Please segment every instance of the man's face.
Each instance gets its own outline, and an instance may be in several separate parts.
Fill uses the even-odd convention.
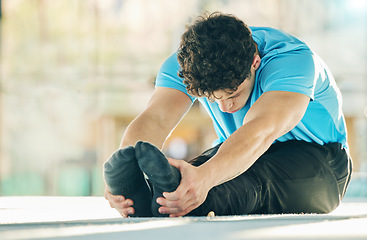
[[[220,110],[223,112],[232,113],[236,112],[244,107],[253,89],[254,84],[255,80],[255,74],[253,73],[250,77],[246,78],[243,83],[239,85],[238,89],[234,92],[232,93],[228,93],[224,91],[220,90],[214,92],[214,96],[216,96],[215,102],[219,105]]]

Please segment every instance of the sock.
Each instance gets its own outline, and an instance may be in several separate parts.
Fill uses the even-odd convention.
[[[180,183],[181,179],[181,175],[178,169],[170,165],[168,161],[161,151],[157,148],[149,143],[140,141],[135,144],[135,152],[139,167],[148,177],[150,182],[153,187],[153,197],[151,205],[151,209],[153,216],[160,217],[167,217],[169,214],[160,214],[158,211],[159,207],[162,207],[155,201],[159,197],[163,197],[162,192],[172,192],[176,190]]]
[[[121,195],[128,199],[132,199],[134,203],[133,207],[135,210],[135,214],[131,216],[142,217],[152,217],[150,207],[152,199],[152,194],[150,189],[137,163],[135,156],[135,151],[133,146],[129,146],[122,149],[117,150],[108,160],[104,165],[104,175],[105,181],[110,191],[114,195]]]

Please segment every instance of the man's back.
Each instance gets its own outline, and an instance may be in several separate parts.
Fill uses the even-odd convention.
[[[225,141],[230,135],[243,125],[243,120],[248,110],[263,93],[269,91],[287,91],[301,93],[307,95],[311,100],[305,115],[299,124],[289,132],[277,139],[278,141],[297,140],[302,140],[322,144],[330,142],[339,142],[347,148],[346,137],[345,123],[341,107],[341,95],[330,72],[323,61],[306,46],[303,42],[296,38],[277,29],[267,28],[251,27],[253,38],[257,45],[261,59],[261,63],[259,68],[256,73],[256,79],[253,91],[245,106],[240,110],[231,114],[224,112],[220,110],[217,103],[209,101],[206,97],[198,98],[194,97],[187,93],[183,80],[177,74],[179,67],[176,53],[171,56],[167,60],[163,65],[157,77],[156,86],[170,87],[181,91],[185,93],[190,97],[192,101],[198,99],[211,117],[218,137],[217,143]]]

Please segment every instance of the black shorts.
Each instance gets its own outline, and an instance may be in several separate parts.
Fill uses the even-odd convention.
[[[210,211],[214,211],[216,215],[265,214],[298,213],[329,213],[339,205],[349,183],[352,170],[352,164],[351,159],[340,143],[331,143],[323,145],[301,141],[293,140],[291,141],[274,143],[246,172],[235,178],[211,189],[204,203],[187,215],[196,216],[206,216]],[[221,145],[217,146],[208,150],[191,162],[194,166],[198,166],[209,160],[216,153]]]

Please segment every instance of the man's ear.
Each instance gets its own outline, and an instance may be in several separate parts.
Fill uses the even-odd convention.
[[[254,57],[251,67],[255,69],[253,70],[257,70],[259,68],[261,61],[261,59],[259,55],[257,53]]]

